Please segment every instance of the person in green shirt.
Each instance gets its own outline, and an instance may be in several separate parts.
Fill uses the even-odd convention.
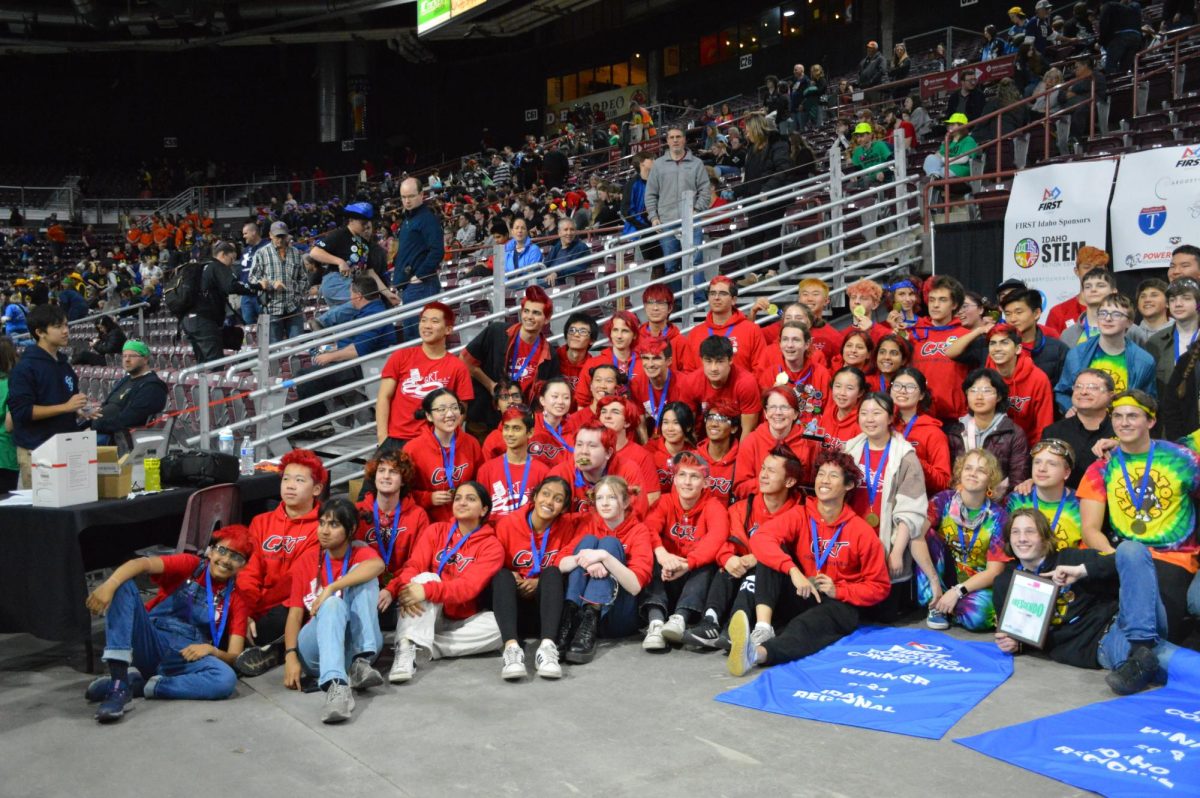
[[[940,152],[931,154],[925,159],[924,170],[931,178],[944,178],[948,169],[950,177],[966,177],[970,175],[970,160],[981,156],[975,151],[979,145],[967,131],[968,117],[962,113],[954,113],[945,121],[949,135],[948,156],[945,144]]]
[[[851,156],[851,162],[858,170],[864,170],[891,160],[892,154],[890,147],[883,141],[875,138],[873,126],[868,122],[859,122],[854,129],[854,145]],[[862,178],[858,181],[860,190],[865,189],[870,182],[881,183],[885,181],[887,170],[880,170]]]
[[[16,448],[11,435],[12,420],[7,407],[9,390],[8,375],[16,363],[18,358],[15,346],[9,336],[0,336],[0,493],[16,489],[18,483],[19,469],[16,452]]]

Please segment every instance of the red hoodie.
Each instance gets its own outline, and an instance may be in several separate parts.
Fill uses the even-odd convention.
[[[716,324],[710,312],[702,323],[692,328],[688,333],[688,341],[692,348],[698,355],[701,343],[707,338],[715,336],[728,337],[733,345],[734,353],[733,360],[734,364],[752,373],[756,373],[763,367],[766,347],[761,331],[755,323],[748,320],[741,311],[735,309],[725,324]]]
[[[930,416],[918,413],[908,422],[895,424],[894,429],[902,434],[913,447],[922,466],[926,485],[927,495],[931,496],[949,487],[952,473],[948,442],[941,422]]]
[[[444,616],[454,619],[466,619],[477,612],[476,599],[504,563],[504,550],[491,526],[485,523],[468,537],[466,541],[446,564],[440,574],[440,581],[425,582],[423,586],[427,601],[443,605]],[[455,529],[452,539],[448,540],[453,521],[432,524],[422,531],[404,568],[386,587],[394,597],[420,573],[438,573],[439,557],[463,539],[464,530]]]
[[[875,530],[845,505],[832,526],[820,517],[816,498],[810,498],[795,511],[764,524],[751,540],[751,550],[761,564],[785,574],[797,566],[810,581],[818,572],[811,523],[816,525],[816,547],[825,561],[820,570],[833,580],[837,600],[861,607],[873,606],[888,596],[891,590],[891,582],[882,545]]]
[[[590,370],[594,367],[601,365],[613,365],[630,380],[640,375],[644,376],[640,357],[634,351],[628,361],[622,361],[617,358],[610,346],[597,355],[591,357],[584,363],[579,375],[574,397],[577,406],[581,408],[591,404],[593,399],[590,389]]]
[[[591,509],[592,505],[589,493],[594,485],[576,469],[573,458],[567,458],[556,467],[549,475],[564,478],[572,487],[572,494],[568,511],[576,513],[585,512]],[[628,463],[618,463],[611,459],[604,474],[623,478],[629,486],[638,486],[642,475]],[[650,512],[646,496],[639,491],[633,498],[631,513],[639,519],[643,518]]]
[[[732,497],[736,473],[736,464],[740,451],[739,439],[735,437],[731,439],[731,447],[724,457],[715,460],[709,452],[709,441],[706,437],[697,447],[697,452],[709,462],[709,476],[706,482],[706,489],[713,495],[721,496],[726,502]]]
[[[780,384],[781,375],[785,375],[788,383],[791,383],[800,400],[801,410],[798,423],[803,426],[814,418],[819,418],[829,397],[832,377],[830,372],[822,363],[817,363],[811,351],[807,354],[802,366],[797,372],[788,368],[777,345],[768,346],[767,367],[759,373],[759,387],[764,391],[775,385]]]
[[[475,478],[476,471],[484,462],[482,450],[477,440],[463,429],[458,430],[453,439],[454,450],[451,479],[447,481],[446,466],[451,457],[449,448],[443,448],[434,433],[431,425],[427,425],[416,438],[404,450],[412,457],[415,469],[415,476],[412,487],[412,496],[422,506],[426,508],[431,521],[435,522],[452,520],[452,502],[437,506],[432,505],[432,492],[452,490],[455,486]]]
[[[676,325],[671,322],[658,337],[665,337],[672,348],[672,368],[676,371],[682,373],[691,371],[700,368],[698,355],[689,342]],[[647,322],[640,327],[640,338],[646,338],[655,337]]]
[[[760,494],[753,493],[728,508],[729,524],[729,535],[718,550],[716,564],[723,569],[732,556],[744,556],[750,553],[750,540],[762,525],[773,519],[785,516],[795,508],[797,502],[791,494],[774,514],[768,511]]]
[[[1054,422],[1054,393],[1045,372],[1035,366],[1031,357],[1019,350],[1012,376],[1003,379],[1009,390],[1009,404],[1007,415],[1024,431],[1031,448],[1037,444],[1044,429]],[[995,369],[995,365],[989,356],[985,366]]]
[[[808,464],[813,462],[818,452],[817,444],[803,437],[803,427],[795,424],[782,440],[776,439],[771,432],[767,423],[763,422],[741,444],[736,463],[736,478],[734,486],[734,495],[741,499],[757,490],[759,472],[763,462],[770,451],[781,442],[795,453],[802,463]]]
[[[812,348],[820,352],[824,356],[826,363],[832,363],[834,358],[840,355],[842,343],[845,333],[826,323],[811,329]]]
[[[545,464],[551,470],[564,460],[569,460],[573,452],[574,434],[567,430],[568,422],[565,418],[553,432],[549,427],[542,413],[535,413],[535,426],[530,445],[530,454]]]
[[[257,547],[255,555],[237,576],[238,591],[242,593],[253,618],[281,604],[289,597],[291,589],[290,568],[299,557],[310,549],[318,547],[317,532],[319,505],[315,505],[311,511],[297,518],[290,518],[287,514],[284,505],[280,504],[275,510],[255,516],[248,527]]]
[[[583,518],[575,514],[564,513],[539,535],[534,533],[528,519],[529,511],[508,514],[496,523],[496,535],[504,550],[504,567],[523,578],[529,578],[534,559],[533,545],[542,550],[541,569],[556,568],[562,557],[570,553],[566,545],[576,538],[578,525]]]
[[[368,493],[356,506],[359,512],[359,524],[353,539],[364,542],[377,551],[381,557],[387,557],[385,572],[380,577],[381,585],[385,585],[404,565],[420,532],[429,525],[427,513],[410,496],[400,500],[398,523],[394,513],[380,513],[380,524],[391,542],[390,557],[385,543],[384,551],[380,551],[380,544],[374,516],[374,494]],[[393,524],[397,524],[394,541],[392,535]]]
[[[640,487],[642,495],[647,496],[651,493],[659,491],[659,480],[653,457],[646,448],[632,440],[627,440],[626,444],[614,452],[610,466],[614,470],[626,467],[638,475],[636,482],[632,482]]]
[[[577,388],[580,376],[589,357],[586,352],[582,361],[578,364],[574,363],[569,359],[566,345],[561,345],[556,349],[559,365],[560,374],[569,383],[572,393],[572,401],[574,401],[574,392]]]
[[[708,496],[705,492],[693,508],[685,512],[676,494],[666,495],[657,502],[644,523],[655,538],[656,546],[661,545],[669,552],[687,559],[689,569],[696,569],[712,563],[721,544],[726,541],[729,533],[729,519],[726,506],[720,498]]]
[[[948,325],[935,325],[926,317],[922,317],[910,334],[914,351],[912,364],[925,375],[932,401],[932,415],[943,421],[955,421],[967,412],[962,384],[968,374],[966,366],[949,358],[945,353],[949,344],[968,332],[955,317]]]
[[[640,586],[644,588],[651,578],[654,559],[655,537],[640,520],[631,513],[616,529],[610,529],[605,522],[594,513],[588,513],[585,520],[579,524],[576,538],[566,547],[565,551],[575,552],[584,536],[592,535],[599,539],[606,537],[616,537],[621,543],[624,551],[626,567],[633,572]]]
[[[645,447],[652,459],[657,475],[659,489],[664,495],[673,491],[673,480],[669,462],[671,455],[667,452],[664,441],[660,436],[650,440]]]
[[[845,448],[845,443],[862,432],[858,422],[858,412],[856,408],[843,419],[839,419],[837,414],[838,408],[831,400],[827,405],[819,423],[821,429],[817,431],[825,437],[824,447],[842,452]]]
[[[1070,326],[1074,324],[1079,317],[1086,312],[1086,306],[1080,302],[1077,297],[1072,297],[1051,308],[1044,323],[1044,327],[1047,333],[1055,337],[1061,337],[1062,333]]]

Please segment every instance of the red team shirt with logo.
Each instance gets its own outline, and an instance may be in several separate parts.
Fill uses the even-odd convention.
[[[969,332],[954,319],[949,325],[933,325],[928,318],[922,318],[910,333],[914,351],[912,364],[925,375],[932,401],[932,415],[943,421],[957,420],[966,413],[966,404],[961,385],[967,376],[967,367],[949,358],[945,352],[950,343]]]
[[[738,498],[743,498],[758,489],[758,476],[763,462],[772,449],[781,444],[792,451],[806,465],[813,462],[818,452],[818,444],[803,437],[803,428],[797,425],[792,427],[788,434],[781,440],[774,438],[766,422],[762,422],[741,444],[737,459],[734,493]]]
[[[708,337],[726,337],[731,341],[734,350],[733,361],[735,365],[752,373],[756,373],[764,365],[766,344],[763,338],[762,332],[754,322],[748,320],[741,311],[735,310],[725,324],[715,324],[710,312],[703,322],[691,329],[687,334],[687,341],[694,352],[698,355],[701,343]]]
[[[615,365],[620,373],[626,375],[627,379],[631,380],[639,375],[643,375],[641,356],[633,352],[629,359],[623,361],[616,357],[610,346],[598,354],[590,358],[583,364],[576,387],[574,398],[577,406],[582,407],[590,404],[593,399],[590,386],[590,370],[596,366],[605,365]]]
[[[773,519],[785,516],[796,507],[795,497],[789,496],[775,513],[769,512],[760,494],[752,493],[744,499],[734,504],[728,509],[729,523],[729,534],[718,550],[716,557],[716,564],[723,569],[733,556],[743,557],[750,554],[750,540],[762,525]]]
[[[446,564],[440,575],[440,581],[424,582],[423,586],[427,601],[443,605],[443,612],[446,617],[454,619],[468,618],[478,611],[476,600],[502,566],[504,559],[504,551],[492,526],[484,524],[474,532]],[[386,588],[397,598],[401,589],[422,573],[437,573],[440,554],[458,543],[465,531],[459,527],[447,542],[453,522],[433,523],[422,532],[405,567]]]
[[[326,573],[325,564],[326,552],[318,546],[308,550],[294,562],[290,570],[290,591],[283,605],[289,608],[301,608],[310,613],[312,605],[320,591],[331,582],[326,577],[331,574],[334,582],[341,577],[344,563],[343,558],[329,557],[330,574]],[[351,544],[349,551],[350,559],[346,570],[347,574],[356,566],[364,562],[380,559],[378,552],[373,548],[361,543]]]
[[[381,373],[382,378],[395,380],[397,384],[391,405],[388,426],[388,436],[403,440],[413,440],[427,423],[414,417],[425,396],[439,388],[451,389],[462,402],[468,403],[475,397],[468,369],[458,357],[449,354],[437,360],[427,358],[421,346],[398,350],[389,357]]]
[[[531,535],[535,535],[528,521],[529,507],[522,511],[507,515],[496,523],[496,534],[504,550],[504,567],[522,578],[530,578],[530,571],[533,565],[533,553],[531,547]],[[535,542],[539,548],[544,547],[541,568],[545,570],[556,568],[563,557],[571,553],[566,546],[576,539],[578,525],[585,518],[576,514],[564,513],[552,523],[548,529],[536,534]]]
[[[558,427],[558,436],[550,430],[541,412],[535,414],[535,426],[530,445],[530,454],[545,464],[551,470],[564,460],[570,460],[573,453],[574,434],[567,429],[569,419],[562,420]]]
[[[311,511],[297,518],[289,518],[284,505],[280,504],[275,510],[255,516],[248,528],[256,544],[255,554],[237,577],[239,591],[244,591],[252,615],[257,616],[274,607],[283,604],[291,591],[290,569],[295,560],[309,550],[318,546],[317,533],[319,506],[315,505]]]
[[[489,492],[492,502],[491,519],[495,520],[515,511],[528,503],[534,489],[549,473],[549,467],[531,455],[527,455],[527,462],[529,466],[528,478],[522,481],[525,471],[526,463],[516,464],[508,463],[509,482],[505,481],[504,473],[506,466],[505,455],[490,458],[479,470],[477,479]],[[510,483],[512,487],[511,495],[508,487]]]
[[[654,506],[645,522],[647,527],[656,538],[656,543],[675,555],[686,558],[690,569],[700,568],[713,562],[720,547],[729,535],[729,519],[725,503],[721,498],[702,495],[696,505],[689,510],[684,510],[677,495],[671,494],[662,497]]]
[[[412,488],[412,496],[422,506],[426,508],[432,522],[452,520],[452,503],[448,502],[437,507],[432,504],[432,492],[453,489],[447,480],[445,461],[449,459],[449,448],[444,449],[434,433],[431,425],[427,425],[405,450],[413,460],[416,473]],[[475,479],[476,470],[483,462],[482,448],[476,439],[460,428],[456,434],[452,481],[454,487],[467,481]]]
[[[698,453],[706,459],[709,464],[709,475],[706,481],[706,488],[711,494],[722,496],[727,501],[732,498],[736,472],[736,465],[740,452],[740,443],[736,437],[731,439],[731,447],[722,458],[714,459],[709,450],[709,442],[707,438],[701,441],[697,448]]]
[[[734,364],[724,385],[718,388],[713,387],[702,370],[691,372],[682,381],[682,395],[686,397],[691,404],[700,406],[700,413],[697,419],[698,425],[702,427],[702,417],[714,402],[724,399],[737,408],[739,414],[758,414],[762,407],[760,390],[757,382],[752,373]],[[740,428],[740,419],[734,419],[734,429]]]

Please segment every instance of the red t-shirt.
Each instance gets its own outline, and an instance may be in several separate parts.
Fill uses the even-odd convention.
[[[653,388],[653,403],[651,399],[651,393],[652,387],[649,380],[644,373],[635,375],[629,386],[629,396],[640,405],[647,416],[657,419],[661,413],[665,403],[684,400],[681,388],[684,376],[672,368],[668,373],[663,388]]]
[[[530,454],[524,464],[507,464],[508,478],[507,483],[504,475],[506,463],[505,454],[487,460],[479,470],[477,479],[489,491],[492,502],[491,520],[495,520],[511,513],[528,503],[534,489],[549,472],[549,467]],[[528,464],[528,477],[523,479]],[[511,483],[511,494],[508,488]]]
[[[289,595],[283,606],[290,608],[304,608],[308,613],[321,589],[340,578],[362,562],[380,559],[377,551],[372,547],[362,543],[353,543],[348,550],[349,558],[348,565],[345,559],[328,557],[327,552],[319,547],[314,547],[300,556],[292,566],[290,573],[291,586]],[[325,567],[327,558],[329,569]],[[328,578],[332,574],[332,580]]]
[[[158,588],[157,594],[144,605],[148,612],[164,601],[178,589],[195,576],[202,585],[204,578],[203,573],[197,574],[202,561],[199,556],[192,554],[173,554],[160,557],[164,567],[162,574],[151,575],[151,580]],[[238,589],[235,578],[234,590],[229,599],[228,620],[224,636],[226,640],[234,636],[246,637],[249,613],[244,592]],[[225,582],[213,579],[212,585],[214,596],[214,623],[219,630],[224,609],[224,594]],[[213,645],[221,647],[221,641],[213,641]],[[211,636],[211,629],[204,630]]]
[[[1067,328],[1075,323],[1078,318],[1086,312],[1086,306],[1080,302],[1077,297],[1072,297],[1054,306],[1049,312],[1043,324],[1045,331],[1056,337],[1060,337]]]
[[[925,375],[932,401],[931,414],[943,421],[955,421],[966,413],[966,404],[962,384],[967,375],[967,367],[945,355],[947,347],[961,336],[970,332],[954,319],[947,325],[935,325],[927,318],[921,318],[910,333],[914,351],[912,364]]]
[[[845,333],[826,323],[818,327],[814,327],[811,331],[811,347],[823,354],[827,363],[832,363],[834,358],[840,355],[842,343]]]
[[[448,354],[438,359],[428,359],[421,346],[396,350],[388,359],[381,373],[381,378],[395,380],[396,388],[391,403],[387,436],[404,440],[413,440],[427,423],[414,417],[425,396],[440,388],[449,388],[463,403],[469,403],[474,397],[472,382],[467,366],[456,356]]]
[[[568,429],[569,419],[560,423],[558,429],[552,430],[547,424],[543,415],[539,412],[535,416],[536,424],[530,445],[530,454],[545,464],[548,468],[552,469],[564,459],[570,459],[573,452],[574,436]]]
[[[733,404],[740,414],[758,414],[762,406],[760,390],[752,372],[744,370],[735,364],[731,368],[731,372],[724,385],[718,388],[713,387],[702,369],[692,372],[681,379],[681,392],[693,406],[698,404],[700,411],[697,417],[698,426],[702,426],[702,417],[713,403],[723,399]],[[740,421],[735,419],[735,429],[740,428]]]
[[[638,475],[636,484],[640,487],[643,495],[659,491],[659,480],[653,457],[647,449],[634,441],[628,440],[625,445],[615,452],[612,459],[613,466],[627,465]]]

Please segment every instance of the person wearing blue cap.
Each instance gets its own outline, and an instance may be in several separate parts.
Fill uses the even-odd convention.
[[[366,202],[354,202],[346,205],[343,210],[346,220],[344,225],[336,228],[317,241],[309,254],[319,263],[336,268],[345,274],[365,267],[369,248],[368,227],[375,214],[373,206]]]

